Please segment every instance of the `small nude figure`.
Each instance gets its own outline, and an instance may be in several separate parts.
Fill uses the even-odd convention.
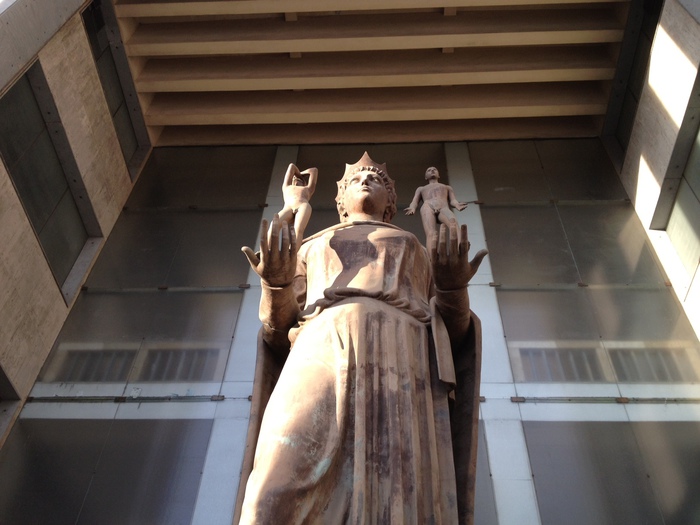
[[[421,218],[426,236],[426,243],[430,243],[433,235],[437,234],[439,223],[443,223],[449,228],[454,236],[458,230],[457,220],[451,208],[461,211],[467,207],[467,203],[459,202],[450,186],[438,182],[440,172],[434,167],[429,167],[425,173],[425,178],[429,183],[416,189],[415,195],[409,207],[405,209],[406,215],[413,215],[422,199],[424,204],[421,208]]]
[[[280,221],[285,221],[290,224],[293,217],[296,237],[301,240],[311,215],[312,210],[309,202],[315,190],[318,174],[317,168],[310,168],[302,172],[294,164],[290,164],[285,176],[282,188],[284,200],[284,206],[279,215]]]

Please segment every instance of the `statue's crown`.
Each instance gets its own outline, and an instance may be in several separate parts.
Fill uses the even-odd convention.
[[[378,172],[388,175],[385,162],[384,164],[379,164],[375,162],[370,158],[369,154],[365,151],[361,159],[356,163],[351,165],[347,163],[343,179],[356,172],[366,170]]]

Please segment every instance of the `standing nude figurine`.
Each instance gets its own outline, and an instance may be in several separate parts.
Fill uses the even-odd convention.
[[[405,209],[406,215],[413,215],[422,199],[423,203],[420,213],[426,237],[426,243],[430,243],[433,235],[437,234],[439,223],[445,224],[455,236],[458,229],[457,219],[452,211],[451,207],[461,211],[467,207],[467,203],[459,202],[450,186],[438,182],[440,172],[434,167],[430,167],[426,170],[425,178],[429,183],[416,189],[415,195],[409,207]]]
[[[282,188],[284,200],[284,206],[279,215],[280,221],[285,221],[290,224],[293,218],[296,237],[301,240],[311,215],[311,208],[309,201],[315,190],[318,174],[317,168],[309,168],[301,173],[295,164],[290,164],[285,176]]]

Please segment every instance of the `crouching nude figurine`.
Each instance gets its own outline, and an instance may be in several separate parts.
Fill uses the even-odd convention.
[[[269,226],[264,220],[259,253],[245,246],[243,251],[261,280],[261,342],[249,432],[258,435],[242,506],[240,524],[446,524],[469,523],[470,503],[466,492],[473,490],[478,382],[478,319],[471,313],[467,286],[487,252],[482,249],[470,262],[466,225],[455,235],[443,224],[426,249],[413,234],[389,224],[396,211],[396,191],[384,165],[376,164],[366,153],[356,164],[348,165],[338,185],[337,206],[341,223],[308,237],[302,244],[291,225],[276,216]],[[254,423],[275,365],[284,360],[260,423]],[[472,484],[466,488],[464,470],[470,468]]]
[[[406,215],[413,215],[422,200],[423,204],[420,211],[426,238],[426,243],[430,243],[431,237],[436,234],[440,223],[448,226],[452,232],[456,232],[458,224],[451,207],[461,211],[467,207],[467,203],[459,202],[450,186],[438,182],[440,177],[437,168],[429,167],[424,174],[428,184],[417,188],[413,200],[405,211]]]

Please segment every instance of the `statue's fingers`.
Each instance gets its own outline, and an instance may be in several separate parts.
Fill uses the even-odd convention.
[[[261,227],[260,246],[260,252],[262,258],[267,253],[269,249],[268,244],[268,221],[263,218]]]
[[[298,249],[296,231],[294,227],[290,225],[289,232],[289,250],[290,254],[296,254]]]
[[[449,234],[449,255],[450,259],[453,263],[457,261],[459,257],[459,235],[456,226],[450,225],[448,230]]]
[[[427,235],[427,241],[429,253],[430,257],[432,261],[436,261],[437,257],[438,236],[437,232],[432,232]]]
[[[445,224],[441,224],[439,231],[438,252],[438,256],[441,261],[446,261],[447,257],[447,244],[448,232],[447,228]]]
[[[248,260],[251,266],[255,269],[259,266],[260,260],[253,250],[250,247],[244,246],[241,249],[244,254]]]
[[[472,271],[472,275],[476,273],[485,256],[489,253],[487,249],[481,249],[470,262],[471,269]]]
[[[269,254],[271,260],[278,260],[280,252],[279,244],[280,238],[280,222],[278,214],[275,214],[272,220],[270,230],[269,228],[268,249],[267,253]]]
[[[460,230],[460,244],[459,242],[460,249],[460,253],[464,255],[468,254],[469,249],[470,245],[468,241],[468,233],[467,224],[462,224]]]
[[[286,221],[282,221],[280,228],[281,245],[280,252],[280,257],[282,261],[286,263],[289,259],[290,250],[290,226]]]

